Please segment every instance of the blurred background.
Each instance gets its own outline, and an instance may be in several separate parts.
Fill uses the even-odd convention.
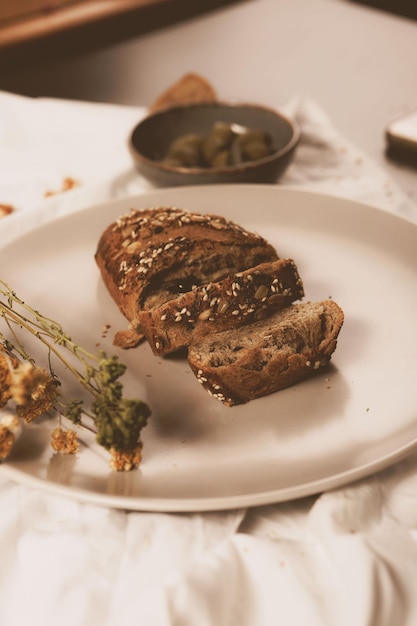
[[[14,0],[3,0],[0,4],[0,89],[27,96],[53,97],[147,107],[162,91],[189,70],[203,75],[213,84],[221,98],[249,100],[273,106],[283,105],[296,95],[310,95],[325,109],[338,129],[381,164],[387,164],[384,152],[384,133],[387,124],[417,104],[416,65],[416,32],[417,2],[405,0],[210,0]],[[415,188],[415,170],[389,163],[391,174],[412,194]]]
[[[238,71],[243,85],[239,87],[239,95],[245,96],[244,83],[248,81],[248,70],[257,69],[256,59],[259,48],[271,47],[271,53],[277,54],[277,77],[285,87],[287,66],[294,75],[288,89],[297,87],[297,74],[292,70],[294,61],[320,64],[322,69],[329,65],[322,53],[333,49],[343,74],[343,59],[337,57],[341,45],[337,43],[339,37],[352,40],[352,55],[355,55],[355,39],[362,34],[351,30],[348,23],[337,24],[337,5],[341,3],[357,4],[411,19],[417,19],[417,2],[406,0],[325,0],[321,2],[304,2],[297,0],[272,0],[278,19],[266,29],[262,21],[268,19],[267,2],[259,0],[137,0],[3,0],[0,4],[0,89],[31,96],[49,96],[145,104],[177,74],[171,65],[182,63],[205,74],[213,74],[214,62],[230,29],[241,31],[242,63],[239,67],[239,50],[231,49],[229,58],[218,58],[224,76],[224,64],[232,71],[234,83],[239,82]],[[251,25],[234,22],[239,13],[227,12],[227,7],[243,4],[253,5],[255,20]],[[179,49],[175,38],[175,49],[169,47],[169,39],[157,40],[168,28],[184,32],[183,49]],[[318,33],[308,28],[317,13],[321,13],[322,27]],[[369,51],[377,60],[380,42],[369,40]],[[303,82],[303,88],[312,91],[302,70],[298,75]],[[247,67],[247,48],[251,49],[252,65]],[[293,40],[294,26],[298,29],[297,41]],[[193,23],[197,27],[196,38],[192,36]],[[202,29],[201,21],[205,16],[207,25]],[[229,81],[220,86],[224,92]],[[207,76],[215,81],[215,76]]]

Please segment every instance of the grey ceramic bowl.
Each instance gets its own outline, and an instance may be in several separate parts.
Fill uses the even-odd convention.
[[[222,183],[275,183],[290,163],[299,139],[299,130],[296,124],[284,115],[272,109],[260,105],[222,102],[214,102],[177,105],[152,113],[135,126],[129,139],[129,148],[138,171],[156,186],[171,186]],[[188,133],[196,133],[207,135],[216,122],[234,123],[249,128],[260,128],[269,133],[272,139],[273,153],[261,159],[231,166],[211,167],[174,167],[161,162],[173,140]]]

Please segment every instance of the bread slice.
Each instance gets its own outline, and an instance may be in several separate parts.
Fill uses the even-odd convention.
[[[148,111],[153,112],[160,109],[179,104],[206,102],[217,100],[217,94],[213,86],[203,77],[195,73],[191,72],[184,75],[170,86],[162,93],[157,98],[150,107]]]
[[[337,339],[344,320],[343,310],[333,301],[328,300],[318,303],[307,302],[291,305],[265,319],[246,326],[195,338],[188,351],[189,363],[198,380],[207,391],[226,405],[231,406],[243,403],[293,385],[327,364],[336,347]]]
[[[218,282],[213,282],[195,287],[189,291],[159,306],[138,313],[138,321],[154,353],[160,355],[175,351],[192,343],[194,334],[200,332],[205,334],[238,327],[266,317],[275,311],[282,308],[303,297],[303,286],[294,261],[290,259],[282,259],[275,261],[261,264],[247,270],[233,274]]]
[[[181,293],[189,291],[195,286],[220,280],[226,276],[263,263],[277,260],[278,256],[273,246],[256,233],[249,232],[237,224],[217,215],[189,212],[173,207],[157,207],[143,210],[132,210],[107,227],[100,238],[95,256],[104,284],[123,314],[130,323],[130,330],[126,339],[126,348],[135,345],[134,334],[139,327],[138,315],[141,311],[153,309],[176,297]],[[119,345],[123,346],[123,335],[119,336]]]

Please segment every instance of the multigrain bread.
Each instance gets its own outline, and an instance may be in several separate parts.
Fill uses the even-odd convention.
[[[303,297],[303,284],[292,259],[279,259],[276,251],[265,239],[220,216],[186,211],[173,207],[158,207],[144,210],[132,210],[107,227],[99,241],[95,257],[105,285],[129,323],[129,330],[117,334],[115,342],[122,347],[131,347],[146,335],[155,354],[165,354],[181,347],[187,347],[189,364],[197,379],[208,392],[228,406],[245,403],[297,383],[328,363],[337,345],[337,339],[344,320],[343,310],[333,301],[293,303]]]
[[[294,261],[290,259],[280,259],[229,275],[221,281],[208,283],[198,286],[159,306],[139,312],[138,321],[154,353],[160,356],[192,344],[195,333],[205,334],[238,327],[266,317],[278,310],[303,297],[303,286]]]
[[[100,238],[95,256],[103,281],[112,297],[130,324],[130,331],[118,335],[115,342],[122,347],[130,347],[136,344],[142,336],[138,314],[159,306],[196,286],[218,281],[229,275],[278,259],[278,253],[264,238],[243,228],[234,222],[217,215],[189,212],[173,207],[157,207],[140,210],[132,210],[107,227]]]
[[[328,300],[318,303],[308,302],[293,304],[263,320],[242,327],[204,336],[196,337],[188,350],[189,363],[198,380],[209,393],[228,406],[245,403],[251,400],[277,391],[297,383],[328,363],[336,347],[338,336],[344,320],[343,310],[333,301]]]

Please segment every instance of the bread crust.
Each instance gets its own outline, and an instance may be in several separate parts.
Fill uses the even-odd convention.
[[[194,336],[199,333],[205,334],[238,327],[266,317],[304,296],[303,286],[294,261],[290,259],[281,259],[276,261],[262,264],[244,271],[233,274],[218,282],[201,285],[159,306],[139,313],[138,321],[155,355],[163,355],[187,346],[194,341]]]
[[[106,228],[99,240],[95,256],[104,283],[120,310],[134,328],[139,327],[138,314],[144,310],[148,310],[178,296],[181,290],[188,291],[192,286],[219,280],[232,273],[263,263],[278,260],[278,255],[274,248],[258,234],[247,231],[239,225],[220,216],[185,211],[175,207],[157,207],[141,210],[133,209]]]
[[[292,305],[266,319],[241,328],[218,333],[216,336],[202,337],[189,348],[188,355],[189,364],[201,385],[213,396],[228,406],[245,403],[256,398],[278,391],[299,382],[327,364],[336,348],[338,336],[344,320],[343,310],[333,301],[328,300],[318,303],[306,302]]]
[[[159,95],[150,107],[148,111],[153,112],[160,109],[179,104],[205,102],[217,100],[217,94],[213,86],[203,77],[190,71],[175,82]]]

